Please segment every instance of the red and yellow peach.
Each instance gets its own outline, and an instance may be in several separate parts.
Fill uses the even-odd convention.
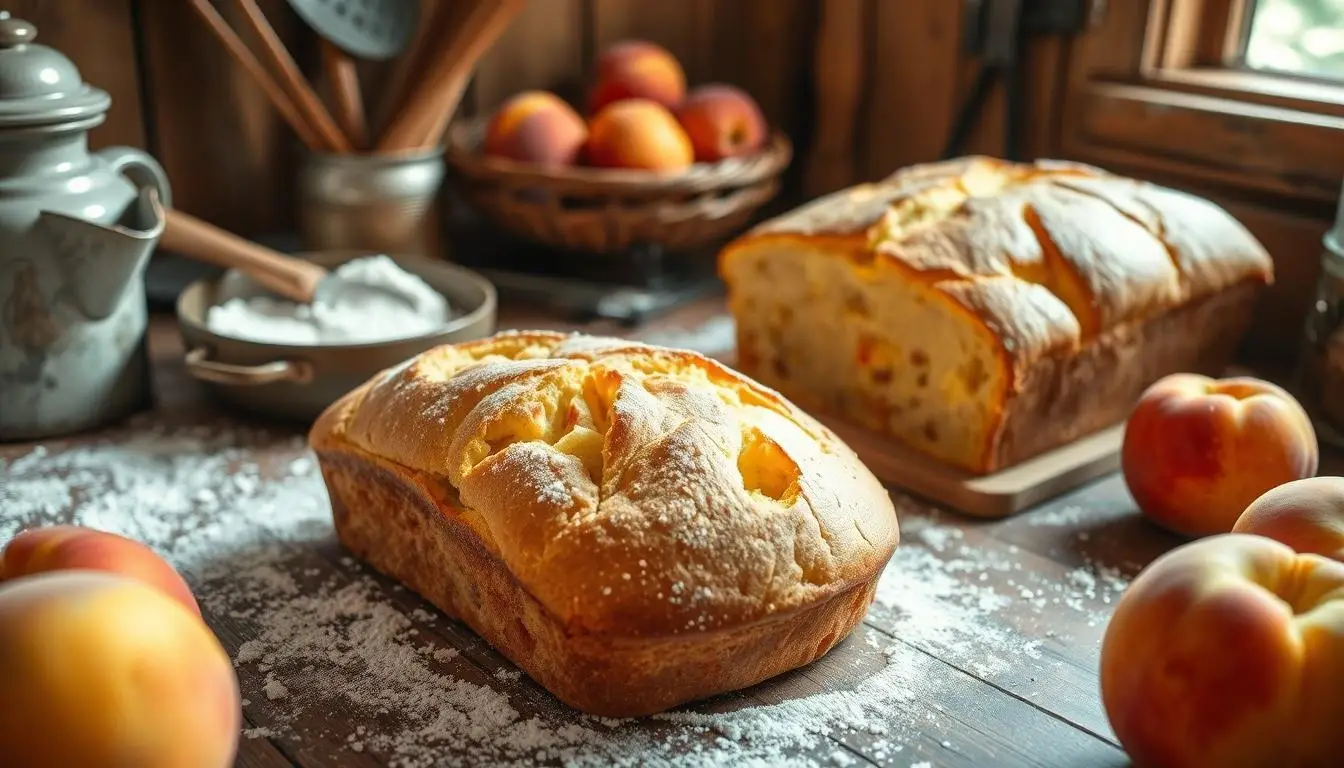
[[[1281,765],[1333,766],[1344,752],[1344,698],[1338,683],[1344,676],[1344,564],[1315,555],[1295,553],[1284,544],[1258,536],[1230,532],[1188,543],[1157,559],[1136,578],[1121,598],[1104,636],[1101,655],[1101,693],[1106,712],[1118,739],[1136,765],[1187,768]]]
[[[1266,537],[1279,541],[1301,554],[1312,553],[1344,562],[1344,477],[1324,476],[1304,479],[1280,485],[1257,498],[1238,518],[1232,530]]]
[[[588,136],[587,125],[574,109],[554,94],[542,91],[528,91],[513,96],[497,109],[486,129],[483,145],[485,154],[548,167],[561,167],[575,164],[579,160]]]
[[[226,768],[233,763],[241,721],[239,689],[229,658],[201,618],[163,591],[133,578],[89,570],[69,570],[19,577],[0,583],[0,764],[36,768],[119,768],[132,765],[138,768]]]
[[[95,570],[123,575],[155,587],[179,602],[193,613],[199,615],[199,607],[190,589],[179,573],[149,547],[139,542],[112,533],[79,526],[59,525],[32,529],[21,532],[0,551],[0,582],[33,574],[65,570]]]
[[[757,152],[763,145],[767,135],[767,124],[757,102],[741,89],[726,84],[709,84],[692,89],[678,112],[678,117],[691,142],[696,160],[700,162],[714,162]]]
[[[596,62],[595,82],[589,96],[589,109],[591,114],[596,114],[612,103],[625,99],[643,99],[653,101],[671,110],[680,106],[686,94],[686,77],[680,62],[666,49],[654,43],[640,40],[627,40],[614,43],[603,50]]]
[[[1279,485],[1315,475],[1320,454],[1312,423],[1300,404],[1286,391],[1272,383],[1247,377],[1217,379],[1191,374],[1175,374],[1156,382],[1142,394],[1126,425],[1121,454],[1122,475],[1140,510],[1155,523],[1186,536],[1202,536],[1229,532],[1242,511],[1261,494]]]
[[[595,116],[591,122],[587,156],[592,165],[602,167],[671,171],[684,169],[693,163],[694,158],[690,140],[671,112],[655,102],[643,99],[627,99],[610,104]]]

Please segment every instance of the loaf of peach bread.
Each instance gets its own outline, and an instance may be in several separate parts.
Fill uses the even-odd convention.
[[[737,367],[805,408],[883,434],[954,467],[980,474],[1004,468],[1122,421],[1144,388],[1166,374],[1181,371],[1221,374],[1246,330],[1258,291],[1273,280],[1272,261],[1260,243],[1225,210],[1199,197],[1072,163],[1045,161],[1023,164],[973,157],[910,167],[882,180],[829,195],[752,229],[722,250],[719,261],[737,331]]]
[[[375,376],[320,415],[309,435],[328,489],[338,538],[352,552],[462,621],[565,703],[604,716],[636,716],[755,683],[817,659],[850,633],[866,613],[880,574],[897,546],[898,526],[891,500],[879,482],[835,435],[773,391],[697,353],[606,339],[538,332],[513,333],[433,350]]]

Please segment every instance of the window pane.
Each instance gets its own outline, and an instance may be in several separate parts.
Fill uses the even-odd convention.
[[[1247,65],[1252,68],[1298,74],[1306,76],[1344,80],[1344,0],[1256,0],[1252,12],[1245,59]]]

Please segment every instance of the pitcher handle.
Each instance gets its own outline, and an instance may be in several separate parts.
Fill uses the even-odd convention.
[[[114,173],[124,175],[139,187],[152,186],[158,193],[160,203],[166,208],[172,208],[170,184],[166,173],[160,164],[149,153],[137,148],[126,146],[115,146],[102,149],[92,154],[104,161]]]

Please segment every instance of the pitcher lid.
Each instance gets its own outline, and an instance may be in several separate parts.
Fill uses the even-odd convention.
[[[55,49],[34,43],[38,31],[33,24],[13,17],[6,11],[0,11],[0,127],[29,126],[72,122],[101,115],[109,108],[111,101],[107,92],[84,83],[78,70],[68,58]]]

